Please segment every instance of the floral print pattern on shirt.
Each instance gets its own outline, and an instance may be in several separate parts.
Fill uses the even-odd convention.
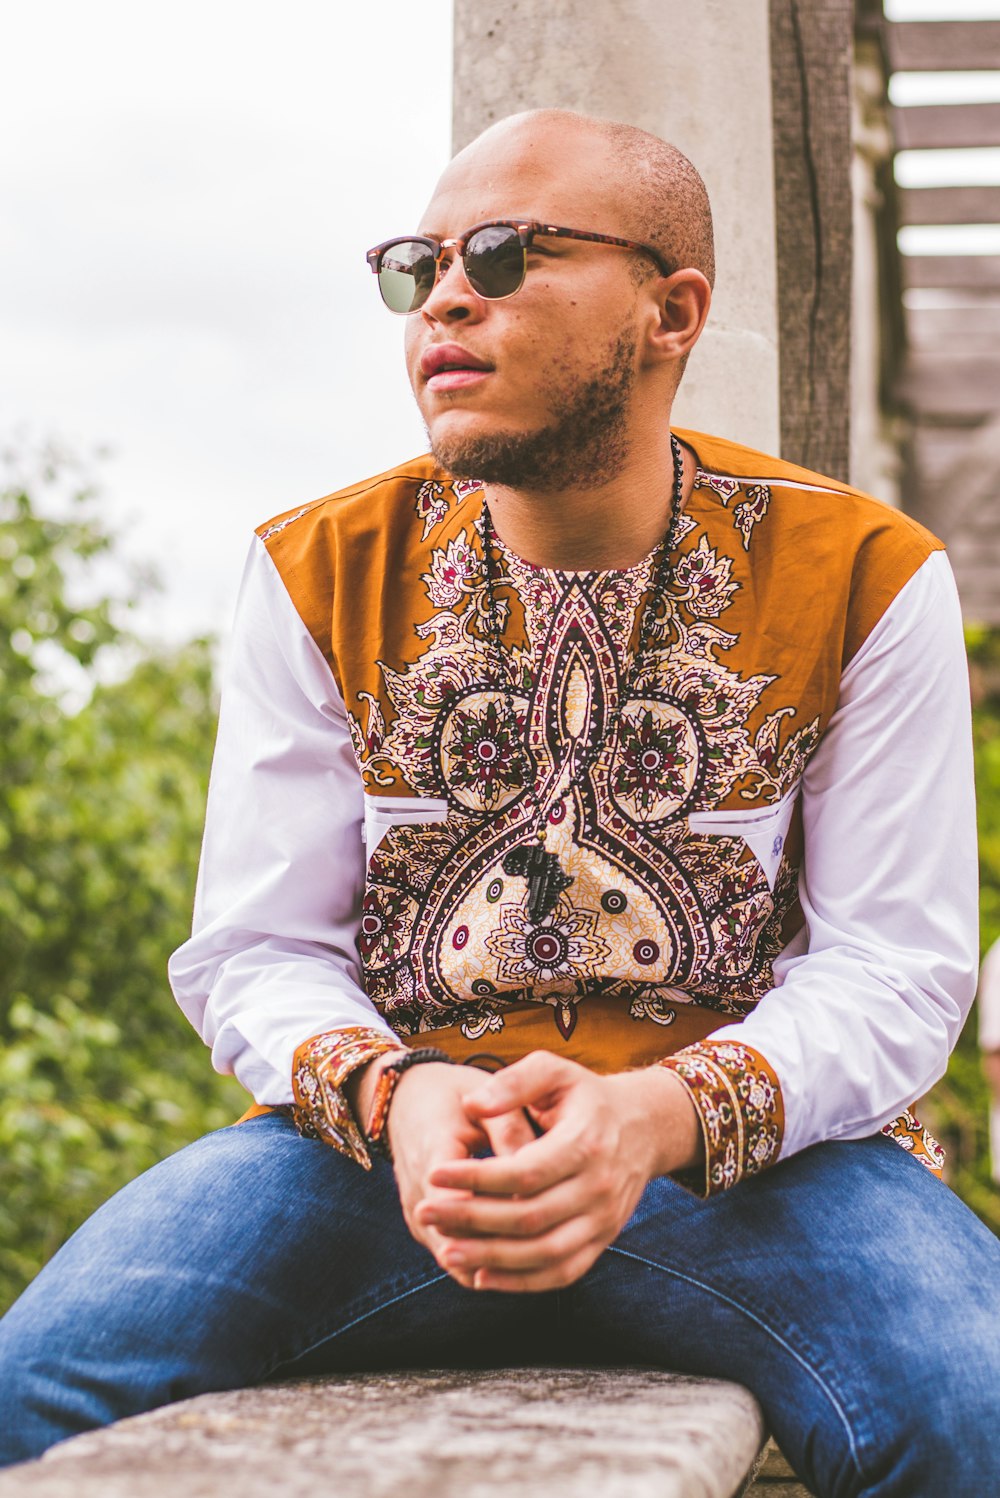
[[[783,1122],[779,1082],[765,1059],[745,1046],[675,1038],[685,1003],[730,1019],[751,1011],[773,986],[772,959],[803,927],[795,895],[803,833],[794,806],[797,785],[834,707],[840,673],[877,619],[878,598],[850,588],[843,628],[800,633],[787,601],[809,609],[809,579],[790,594],[777,558],[798,499],[775,501],[790,476],[782,470],[755,479],[698,468],[691,511],[682,517],[667,598],[643,629],[647,648],[636,673],[629,668],[654,559],[628,571],[572,574],[533,568],[499,547],[497,593],[508,675],[498,683],[486,626],[479,484],[453,480],[422,459],[418,470],[384,476],[343,499],[358,512],[352,546],[369,544],[372,490],[401,499],[409,530],[392,521],[393,597],[374,592],[361,616],[351,588],[328,595],[328,575],[303,554],[296,592],[312,634],[341,685],[359,767],[369,797],[401,798],[413,806],[372,843],[358,941],[366,989],[399,1034],[450,1028],[471,1041],[501,1032],[510,1039],[529,1005],[550,1010],[552,1050],[569,1041],[588,995],[619,1002],[622,1024],[654,1029],[699,1112],[707,1140],[706,1190],[721,1190],[779,1157]],[[349,1029],[316,1038],[300,1051],[296,1083],[302,1126],[356,1155],[340,1086],[366,1045]],[[882,1130],[933,1168],[942,1152],[911,1115],[906,1113]],[[544,856],[558,871],[541,900],[528,855],[541,809]],[[739,816],[781,806],[794,818],[753,839]],[[307,507],[263,530],[279,551]],[[570,791],[580,745],[589,740],[604,747]],[[897,564],[909,576],[914,545],[897,537]],[[529,748],[537,797],[526,788],[523,743]],[[633,690],[617,712],[624,680]],[[512,1005],[520,1018],[504,1030]]]
[[[945,1152],[942,1146],[919,1120],[911,1109],[906,1109],[903,1113],[882,1128],[881,1132],[904,1148],[927,1169],[940,1178],[944,1172]]]
[[[346,1098],[344,1087],[353,1071],[382,1055],[400,1051],[400,1045],[382,1031],[360,1026],[351,1026],[323,1033],[313,1037],[298,1048],[293,1059],[293,1119],[302,1136],[321,1140],[370,1170],[371,1160],[365,1137]]]
[[[413,657],[401,666],[380,663],[384,691],[361,702],[351,724],[355,748],[369,784],[408,788],[415,798],[445,798],[448,819],[391,827],[370,860],[359,943],[368,992],[387,1021],[403,1036],[460,1023],[468,1036],[501,1025],[509,1002],[547,1003],[562,1037],[572,1034],[577,1006],[595,987],[651,1012],[681,993],[730,1017],[748,1012],[772,985],[771,964],[796,901],[796,868],[785,858],[772,885],[741,836],[692,833],[687,815],[738,797],[754,809],[774,803],[795,786],[819,736],[818,720],[794,726],[795,708],[783,704],[761,718],[761,698],[775,677],[740,673],[725,659],[738,638],[721,625],[738,587],[733,561],[684,515],[669,588],[657,615],[648,606],[656,553],[633,569],[573,574],[532,567],[498,544],[496,594],[509,679],[500,683],[490,647],[481,525],[468,483],[451,497],[469,519],[437,543],[447,492],[437,480],[419,490],[415,508],[429,539],[420,578],[431,616],[415,627]],[[540,822],[564,886],[541,916],[533,905],[531,879],[516,859]],[[577,784],[571,786],[581,747],[595,739],[604,746]],[[609,735],[621,690],[631,674],[632,691]],[[535,792],[525,786],[524,744],[531,756]],[[645,651],[635,671],[630,664],[641,633]]]
[[[777,1159],[783,1131],[783,1110],[779,1080],[764,1058],[752,1048],[739,1043],[707,1040],[664,1059],[661,1065],[673,1071],[685,1086],[698,1113],[704,1143],[705,1161],[703,1176],[697,1177],[694,1172],[681,1172],[678,1179],[700,1195],[708,1196],[730,1188],[745,1176],[759,1172]]]

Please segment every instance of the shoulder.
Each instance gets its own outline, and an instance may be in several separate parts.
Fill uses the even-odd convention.
[[[256,534],[275,559],[313,544],[325,533],[369,531],[390,526],[404,514],[410,520],[415,495],[424,486],[442,477],[432,456],[424,454],[359,482],[280,513],[256,527]]]
[[[772,490],[772,504],[786,511],[786,520],[805,515],[821,526],[825,523],[835,526],[842,535],[884,534],[893,537],[898,544],[924,559],[931,551],[943,549],[943,544],[910,516],[888,504],[845,483],[752,448],[703,433],[678,431],[677,435],[692,448],[699,460],[699,478],[711,488],[714,479],[734,481],[742,490],[761,485]]]
[[[743,445],[703,433],[678,431],[677,436],[694,450],[698,460],[698,483],[732,511],[736,525],[748,512],[754,525],[753,545],[744,536],[752,561],[767,569],[777,566],[786,587],[801,589],[839,601],[845,612],[844,660],[850,660],[887,609],[931,555],[945,550],[942,542],[905,513],[848,484]]]
[[[431,562],[428,554],[435,543],[464,540],[461,527],[467,524],[465,503],[480,485],[454,479],[438,466],[432,455],[426,454],[271,518],[256,529],[256,536],[305,628],[333,667],[351,641],[356,654],[363,641],[373,657],[379,647],[380,620],[387,609],[404,615]],[[367,620],[368,634],[360,625]]]

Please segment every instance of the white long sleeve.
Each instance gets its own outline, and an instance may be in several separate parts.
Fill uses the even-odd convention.
[[[865,1137],[885,1125],[941,1077],[975,992],[977,954],[976,843],[968,681],[957,593],[945,554],[935,551],[902,589],[843,674],[837,709],[802,779],[805,854],[799,886],[806,927],[774,963],[776,986],[743,1021],[714,1032],[711,1040],[734,1040],[752,1047],[767,1059],[780,1080],[785,1112],[782,1158],[820,1140]]]
[[[255,538],[244,573],[226,671],[191,939],[170,959],[170,979],[179,1004],[212,1050],[213,1065],[221,1072],[233,1073],[260,1104],[283,1104],[292,1101],[292,1060],[297,1047],[312,1036],[345,1025],[361,1025],[393,1035],[366,995],[355,941],[364,881],[362,784],[351,745],[344,706],[330,669],[302,623],[263,544]]]

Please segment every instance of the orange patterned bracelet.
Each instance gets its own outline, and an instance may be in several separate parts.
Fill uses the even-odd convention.
[[[366,1134],[366,1142],[370,1150],[391,1159],[391,1152],[387,1128],[390,1104],[400,1076],[412,1066],[426,1063],[437,1062],[452,1064],[452,1058],[442,1051],[431,1047],[425,1047],[412,1050],[385,1065],[382,1069],[376,1083]]]

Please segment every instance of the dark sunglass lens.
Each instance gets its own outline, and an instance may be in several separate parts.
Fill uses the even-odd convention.
[[[489,226],[474,233],[467,242],[463,259],[465,274],[474,291],[484,298],[495,299],[506,297],[517,291],[522,284],[525,272],[525,255],[516,229],[499,226]]]
[[[383,253],[378,277],[380,292],[385,303],[393,312],[406,313],[419,309],[427,299],[433,287],[436,274],[436,262],[427,245],[418,241],[402,241],[393,245]]]

